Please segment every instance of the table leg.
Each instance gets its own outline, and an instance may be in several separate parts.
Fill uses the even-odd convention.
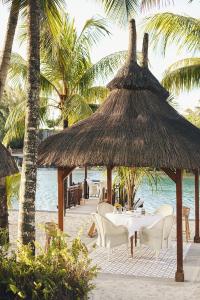
[[[135,231],[135,247],[137,247],[137,231]]]
[[[131,249],[131,257],[133,257],[133,236],[130,237]]]

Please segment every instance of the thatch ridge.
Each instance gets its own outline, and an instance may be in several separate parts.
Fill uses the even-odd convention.
[[[151,73],[148,69],[148,47],[145,48],[144,67],[139,66],[135,60],[134,55],[134,46],[132,46],[133,60],[129,55],[126,64],[118,73],[108,86],[112,90],[106,100],[93,115],[86,119],[65,130],[46,139],[39,147],[39,157],[38,161],[39,165],[59,167],[76,166],[127,166],[144,167],[194,169],[200,167],[200,130],[189,122],[176,111],[167,101],[168,93]],[[148,46],[148,41],[147,36],[144,40]]]
[[[3,144],[0,143],[0,178],[3,177],[5,177],[19,172],[19,171],[14,160],[11,155],[9,151],[5,148]]]

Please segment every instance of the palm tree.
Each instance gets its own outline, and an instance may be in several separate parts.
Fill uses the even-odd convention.
[[[185,16],[169,13],[163,13],[155,15],[147,21],[146,28],[152,35],[152,39],[154,46],[161,45],[163,53],[165,53],[167,46],[171,44],[174,44],[178,46],[178,50],[186,49],[194,54],[199,53],[200,47],[200,20],[191,17]],[[194,56],[177,61],[166,70],[162,82],[165,87],[171,91],[177,93],[184,90],[188,91],[191,89],[199,86],[200,78],[200,57],[192,57]]]
[[[11,5],[6,34],[5,41],[2,53],[3,53],[1,58],[0,65],[0,102],[2,97],[5,87],[6,80],[10,62],[12,50],[12,47],[19,16],[20,10],[25,10],[23,9],[27,7],[27,0],[6,0],[5,2],[11,3]],[[52,26],[52,28],[55,26],[57,18],[57,10],[58,8],[62,8],[63,6],[64,1],[62,0],[40,0],[41,8],[42,11],[41,16],[42,20],[48,21]]]
[[[9,67],[10,59],[12,50],[12,46],[16,29],[17,25],[20,7],[20,2],[15,0],[13,0],[11,5],[9,18],[8,23],[7,32],[4,46],[3,51],[3,53],[0,64],[0,101],[1,99],[4,91],[6,79]]]
[[[3,52],[2,58],[0,64],[0,101],[2,96],[5,86],[10,60],[12,49],[13,42],[17,25],[20,10],[27,6],[27,0],[8,0],[5,2],[11,2],[11,6],[10,13],[7,30]],[[157,5],[163,2],[160,0],[141,0],[143,1],[135,0],[98,0],[102,5],[107,15],[114,20],[119,24],[126,24],[128,20],[133,16],[140,7],[144,8],[145,7],[149,8],[156,4]],[[63,7],[64,0],[40,0],[42,14],[41,15],[44,20],[48,19],[50,20],[49,24],[51,24],[53,29],[54,25],[55,27],[55,22],[51,22],[58,17],[56,12],[58,7]]]
[[[103,6],[104,10],[108,17],[120,25],[126,25],[128,21],[129,20],[139,12],[142,10],[147,10],[155,6],[157,6],[166,5],[174,2],[174,0],[169,0],[165,1],[161,0],[114,0],[116,1],[110,0],[98,0],[99,3]]]
[[[21,176],[19,208],[18,235],[19,241],[23,244],[31,243],[33,251],[34,252],[35,248],[34,244],[35,238],[35,203],[36,183],[37,161],[37,137],[39,113],[40,74],[40,4],[39,0],[34,0],[36,1],[29,0],[28,5],[28,43],[29,47],[28,52],[28,61],[29,65],[28,72],[28,97],[26,107],[25,136],[24,141],[23,158],[23,162]]]
[[[50,36],[47,26],[42,30],[41,35],[41,98],[50,98],[48,106],[58,109],[62,118],[64,127],[72,124],[77,121],[86,117],[92,113],[91,103],[94,104],[98,103],[105,99],[108,90],[104,87],[95,85],[98,79],[105,81],[120,66],[126,55],[126,51],[122,51],[108,55],[95,64],[92,64],[90,56],[92,46],[98,42],[100,38],[109,34],[104,19],[93,18],[86,21],[80,34],[78,36],[73,20],[70,20],[69,15],[63,14],[62,21],[60,24],[60,28],[56,34]],[[14,84],[22,82],[26,85],[27,71],[27,63],[19,54],[14,54],[11,61],[10,78]],[[8,142],[8,135],[12,138],[13,127],[18,128],[16,125],[17,120],[22,120],[21,107],[16,107],[11,113],[6,124],[9,129],[5,137],[4,142]]]

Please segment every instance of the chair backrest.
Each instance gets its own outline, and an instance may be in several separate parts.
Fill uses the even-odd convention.
[[[157,239],[161,239],[162,241],[163,234],[164,222],[164,218],[161,219],[161,220],[152,225],[148,227],[145,228],[149,231],[147,232],[151,232],[151,236]]]
[[[163,235],[163,239],[168,239],[169,236],[171,232],[174,222],[174,217],[173,215],[169,215],[165,217],[164,220],[164,224]]]
[[[97,213],[95,213],[93,214],[97,230],[98,233],[99,243],[101,246],[106,247],[107,240],[106,237],[108,235],[117,235],[118,233],[118,229],[116,225],[111,222],[111,221]]]
[[[113,212],[113,206],[111,204],[104,202],[100,203],[99,203],[97,207],[97,211],[101,216],[105,216],[106,213],[110,213]]]
[[[98,238],[99,236],[101,243],[102,241],[104,231],[103,228],[102,220],[100,215],[96,213],[93,213],[93,215],[96,226],[98,234]]]
[[[165,204],[161,205],[157,210],[156,208],[155,214],[156,214],[160,215],[164,217],[166,216],[173,215],[173,208],[172,206],[167,204]]]

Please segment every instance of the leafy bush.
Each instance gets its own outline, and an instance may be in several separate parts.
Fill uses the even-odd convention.
[[[30,246],[22,246],[16,251],[9,254],[7,248],[5,247],[0,248],[0,300],[17,300],[21,299],[34,300],[58,300],[88,299],[87,296],[89,292],[94,288],[92,281],[98,272],[96,266],[91,266],[91,261],[88,256],[88,252],[86,247],[81,241],[79,237],[75,238],[71,243],[66,242],[65,236],[61,233],[57,233],[47,252],[44,251],[40,245],[36,245],[38,253],[34,258]]]

